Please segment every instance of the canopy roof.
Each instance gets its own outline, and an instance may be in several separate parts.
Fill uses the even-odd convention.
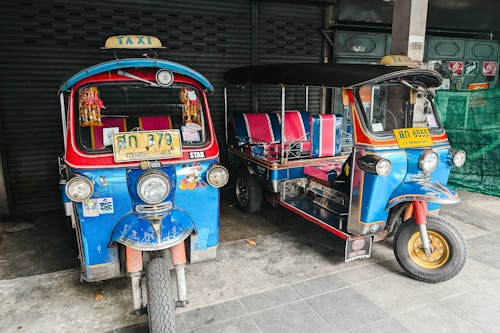
[[[90,76],[118,69],[129,68],[142,68],[146,67],[162,69],[167,69],[175,73],[185,75],[199,82],[203,87],[211,92],[214,90],[210,82],[202,75],[193,69],[177,63],[159,59],[141,58],[131,58],[127,59],[122,59],[105,62],[96,65],[83,70],[77,73],[64,82],[59,89],[59,93],[69,89],[78,82]]]
[[[283,64],[277,64],[246,66],[233,69],[226,72],[224,78],[226,84],[240,85],[249,83],[254,84],[284,85],[287,86],[316,86],[339,87],[352,87],[392,80],[399,78],[403,78],[410,82],[421,83],[428,87],[440,86],[443,77],[437,72],[431,70],[414,68],[379,65],[357,64],[333,64],[311,63],[285,63]]]

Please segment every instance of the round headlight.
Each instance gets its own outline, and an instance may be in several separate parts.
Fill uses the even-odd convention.
[[[88,179],[81,176],[77,176],[72,178],[67,182],[65,191],[67,196],[73,201],[77,202],[81,202],[87,200],[92,196],[94,188],[92,182]]]
[[[462,167],[466,160],[466,152],[462,150],[457,150],[459,151],[454,151],[452,152],[453,158],[452,160],[455,167]]]
[[[422,153],[422,154],[419,159],[419,169],[427,173],[432,173],[437,167],[439,162],[439,158],[436,152],[435,152],[431,150],[427,150]]]
[[[229,174],[226,168],[220,165],[215,165],[208,170],[207,175],[207,181],[210,185],[214,187],[219,188],[227,184],[229,178]]]
[[[159,203],[165,199],[168,195],[170,191],[170,183],[168,177],[164,174],[160,172],[155,171],[151,171],[144,174],[140,177],[138,183],[137,188],[137,192],[140,199],[149,204],[155,204]]]
[[[392,168],[392,165],[390,161],[384,158],[381,158],[376,164],[375,169],[376,173],[380,176],[387,176],[390,172]]]

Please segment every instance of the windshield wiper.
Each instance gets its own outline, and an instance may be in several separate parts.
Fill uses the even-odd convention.
[[[122,70],[118,70],[117,73],[119,75],[123,76],[140,81],[148,84],[151,86],[157,87],[161,87],[160,85],[156,83],[142,78]]]

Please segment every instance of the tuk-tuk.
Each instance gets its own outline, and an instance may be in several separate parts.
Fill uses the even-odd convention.
[[[175,307],[183,307],[188,303],[185,272],[186,264],[215,258],[218,241],[219,215],[219,189],[228,181],[228,171],[219,163],[219,152],[206,94],[213,92],[213,87],[207,79],[195,70],[174,62],[144,56],[139,58],[118,59],[98,64],[76,73],[63,83],[59,90],[65,152],[59,159],[60,182],[65,212],[71,221],[76,233],[83,280],[91,282],[126,276],[130,276],[135,312],[141,313],[147,308],[150,332],[175,332]],[[121,48],[145,50],[162,48],[161,42],[153,36],[129,35],[109,37],[104,48],[113,50]],[[177,296],[174,303],[169,267],[175,267]]]
[[[463,166],[466,158],[464,151],[452,149],[433,105],[433,88],[441,85],[442,77],[435,71],[405,66],[354,64],[302,64],[290,63],[249,66],[232,69],[225,74],[226,128],[236,204],[244,212],[258,211],[264,198],[273,205],[283,207],[345,240],[345,261],[370,257],[373,243],[394,236],[393,247],[395,256],[402,269],[411,277],[424,282],[435,283],[450,279],[462,269],[466,258],[466,247],[463,238],[451,224],[438,215],[440,205],[460,202],[456,192],[446,186],[451,168]],[[242,101],[231,98],[231,92],[249,86],[269,98],[271,90],[281,90],[281,109],[264,112],[230,109],[231,104],[244,105]],[[287,90],[294,91],[293,98],[296,108],[297,88],[305,95],[304,109],[287,109]],[[320,114],[318,101],[323,95],[330,103],[330,113]],[[317,110],[310,110],[311,92],[315,88]],[[383,62],[403,64],[401,58],[387,57]]]

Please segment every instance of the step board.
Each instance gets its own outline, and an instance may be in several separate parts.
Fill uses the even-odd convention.
[[[348,235],[341,230],[347,220],[347,213],[339,213],[328,210],[309,200],[301,199],[288,199],[284,201],[280,201],[280,205],[288,209],[297,213],[306,219],[335,234],[344,239],[348,239]]]

